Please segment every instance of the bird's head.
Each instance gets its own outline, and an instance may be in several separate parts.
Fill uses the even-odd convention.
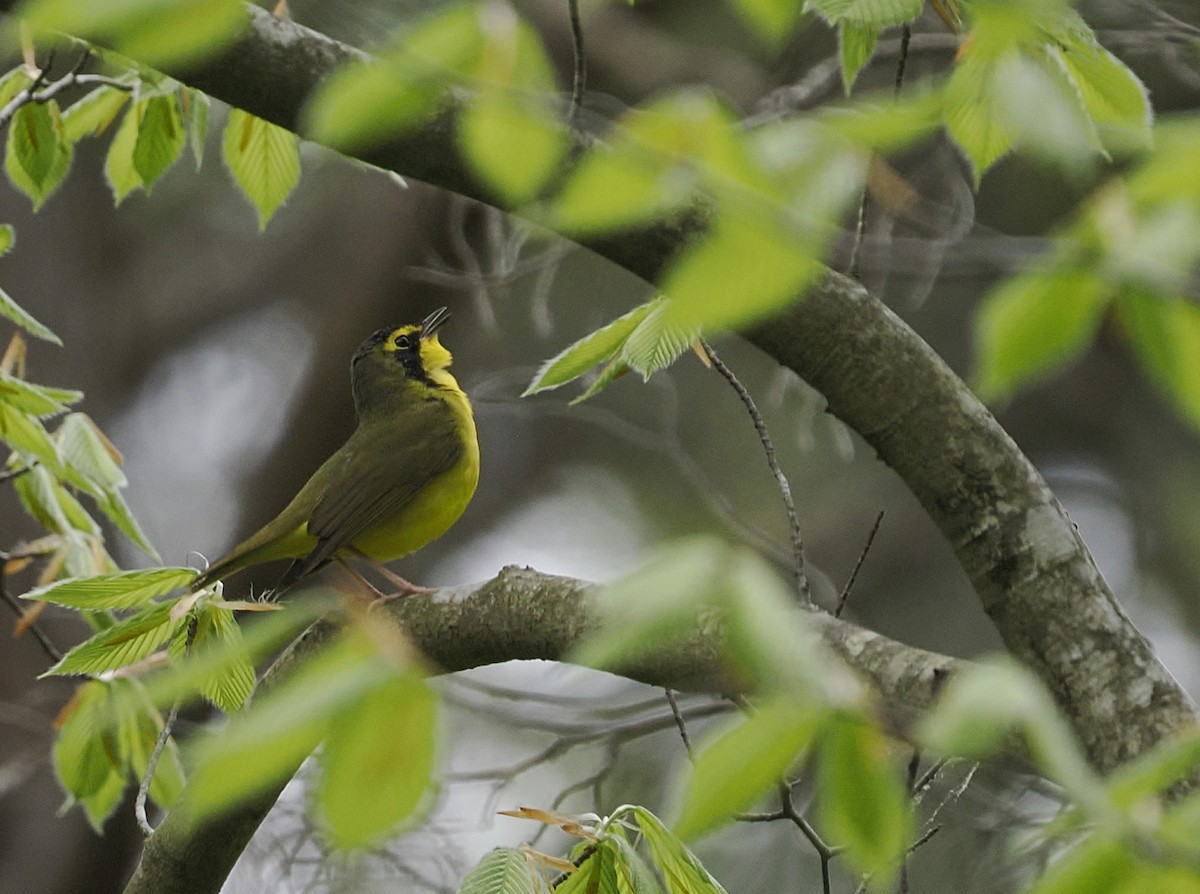
[[[362,343],[356,351],[352,360],[352,380],[356,405],[361,408],[364,402],[372,399],[370,393],[377,383],[395,383],[397,377],[431,387],[441,386],[450,374],[443,372],[452,364],[452,355],[439,341],[437,330],[449,317],[448,308],[442,307],[429,314],[422,322],[378,330]]]

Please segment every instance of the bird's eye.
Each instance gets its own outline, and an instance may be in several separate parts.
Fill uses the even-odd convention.
[[[411,342],[409,336],[405,335],[401,335],[395,338],[394,343],[395,347],[400,350],[408,350],[411,346]]]

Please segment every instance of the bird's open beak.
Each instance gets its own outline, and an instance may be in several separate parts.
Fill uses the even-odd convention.
[[[448,318],[451,315],[446,307],[441,307],[429,314],[421,323],[421,339],[425,339],[433,335],[436,331]]]

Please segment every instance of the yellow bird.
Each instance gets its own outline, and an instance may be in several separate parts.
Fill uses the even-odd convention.
[[[470,401],[448,369],[453,356],[440,342],[436,331],[450,315],[443,306],[417,324],[378,330],[358,347],[351,362],[352,393],[359,424],[346,443],[324,462],[287,506],[275,518],[199,575],[191,586],[194,592],[252,565],[284,558],[295,559],[277,588],[278,593],[330,560],[361,556],[380,564],[410,554],[445,533],[465,510],[476,489],[479,471],[478,441]],[[400,586],[419,591],[401,578],[392,578]]]

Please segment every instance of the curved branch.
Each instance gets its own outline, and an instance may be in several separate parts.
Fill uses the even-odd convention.
[[[446,673],[519,659],[559,660],[599,625],[591,604],[597,586],[585,581],[540,573],[528,568],[506,567],[491,581],[438,590],[427,597],[410,597],[387,606],[417,646]],[[186,792],[147,841],[140,861],[124,894],[200,894],[218,891],[254,833],[281,793],[282,784],[267,790],[229,814],[195,826],[188,817]],[[820,612],[811,612],[805,619],[877,694],[888,724],[899,735],[904,735],[916,719],[930,707],[944,680],[963,665],[959,660],[913,648]],[[717,693],[735,693],[736,686],[726,673],[718,632],[707,626],[622,671],[624,675],[651,685]],[[337,626],[331,622],[319,622],[298,638],[264,675],[259,694],[285,678],[296,664],[328,642]]]
[[[1037,471],[969,390],[915,333],[855,282],[832,272],[803,299],[748,335],[754,343],[823,392],[833,413],[857,430],[907,483],[950,542],[1008,647],[1049,684],[1099,770],[1107,771],[1196,721],[1195,705],[1154,657],[1151,647],[1123,613],[1067,515]],[[307,95],[338,66],[362,53],[307,28],[247,6],[247,28],[234,44],[200,65],[166,72],[214,97],[295,130]],[[451,96],[442,116],[363,155],[361,159],[482,201],[499,204],[472,174],[453,132],[456,97]],[[693,213],[584,243],[586,247],[651,282],[706,225],[699,197]]]

